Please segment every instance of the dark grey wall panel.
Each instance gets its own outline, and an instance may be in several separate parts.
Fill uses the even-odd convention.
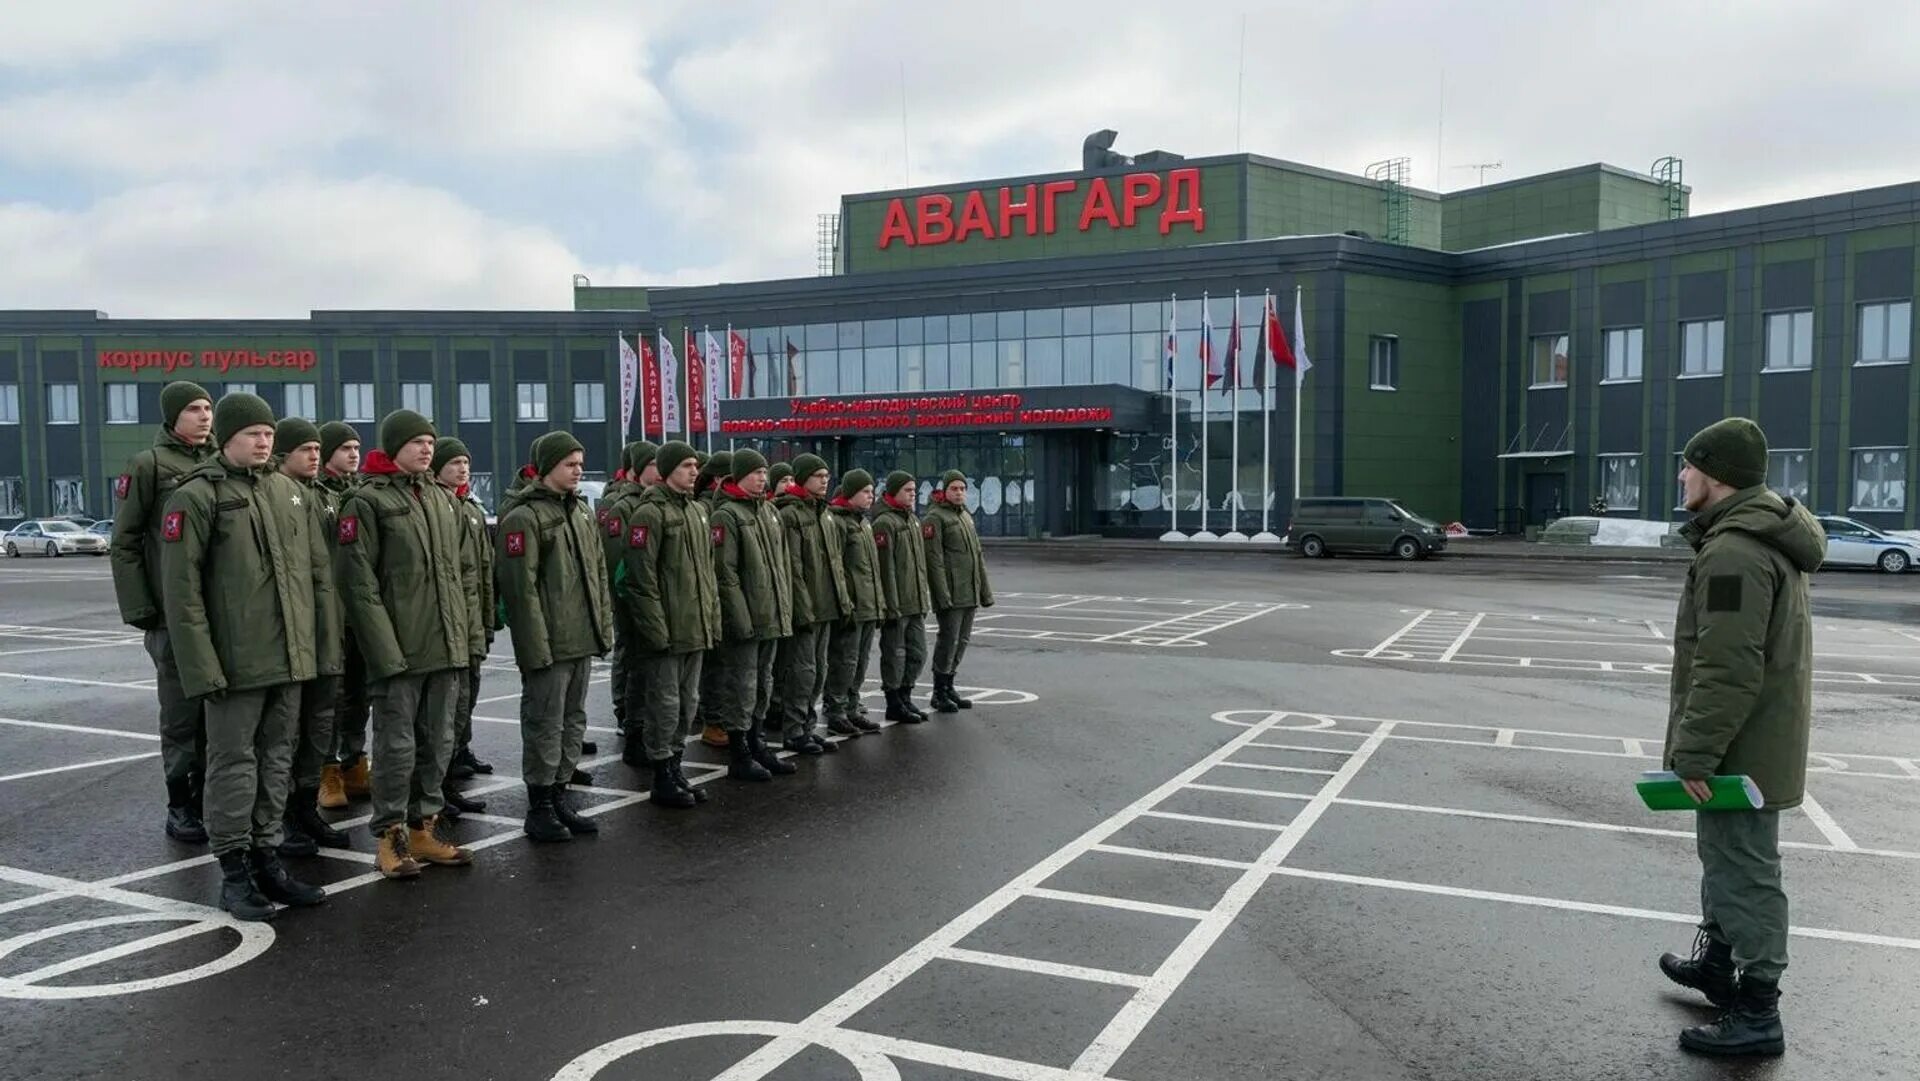
[[[1724,412],[1724,393],[1723,380],[1719,378],[1678,380],[1675,391],[1674,431],[1676,436],[1676,450],[1695,432],[1710,423],[1722,419]]]
[[[542,350],[523,350],[514,350],[512,357],[512,371],[516,381],[532,381],[545,379],[548,373],[548,354]]]
[[[1814,264],[1811,259],[1766,265],[1761,271],[1761,308],[1766,311],[1812,307],[1815,299],[1814,280]]]
[[[1728,275],[1723,271],[1709,271],[1681,275],[1678,281],[1678,319],[1685,320],[1724,318],[1728,307]]]
[[[1461,440],[1462,520],[1476,529],[1496,526],[1495,517],[1498,505],[1498,454],[1501,450],[1500,375],[1502,332],[1502,302],[1496,298],[1462,304],[1462,436]]]
[[[1795,449],[1809,449],[1813,447],[1813,427],[1809,401],[1812,384],[1811,372],[1794,371],[1770,373],[1761,378],[1757,414],[1754,418],[1765,432],[1770,446]]]
[[[432,350],[409,350],[399,350],[396,357],[396,369],[397,379],[402,382],[426,382],[434,379]]]
[[[1725,338],[1725,371],[1732,380],[1730,410],[1735,415],[1750,415],[1754,407],[1752,381],[1748,376],[1760,363],[1757,353],[1756,298],[1757,252],[1753,246],[1736,249],[1731,313],[1727,322]]]
[[[1642,450],[1642,426],[1645,383],[1633,383],[1597,387],[1599,408],[1598,453],[1622,453]]]
[[[1821,300],[1815,319],[1815,366],[1829,375],[1822,385],[1836,390],[1818,398],[1815,428],[1815,474],[1811,494],[1817,506],[1824,496],[1835,506],[1847,505],[1846,491],[1851,485],[1851,467],[1841,447],[1842,399],[1838,390],[1845,329],[1845,283],[1847,264],[1847,238],[1844,234],[1828,237],[1823,244],[1820,264]]]
[[[493,374],[492,369],[492,353],[486,350],[461,350],[455,353],[456,381],[461,382],[491,382]]]
[[[1572,325],[1572,295],[1568,290],[1535,293],[1528,298],[1528,334],[1535,335],[1569,331]]]
[[[340,382],[372,382],[374,377],[373,350],[364,349],[347,349],[339,351],[337,361]]]
[[[1912,247],[1893,248],[1859,252],[1855,255],[1854,284],[1854,296],[1857,301],[1910,298],[1914,293],[1914,251]]]
[[[1849,441],[1855,446],[1906,446],[1911,442],[1908,428],[1911,387],[1911,365],[1860,367],[1853,369],[1849,433]]]
[[[572,350],[569,355],[572,378],[576,381],[605,381],[608,377],[609,367],[607,353],[603,350]]]
[[[75,350],[43,350],[40,360],[42,379],[47,382],[73,382],[79,379],[78,354]]]
[[[1646,318],[1645,300],[1646,294],[1646,282],[1621,282],[1602,285],[1599,291],[1599,308],[1598,317],[1602,327],[1618,327],[1642,325]]]

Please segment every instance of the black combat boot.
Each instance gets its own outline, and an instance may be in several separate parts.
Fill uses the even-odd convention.
[[[642,741],[635,735],[628,735],[623,737],[622,754],[622,762],[629,766],[637,768],[647,766],[648,762]]]
[[[930,719],[928,714],[918,708],[913,701],[913,686],[909,684],[898,689],[901,705],[904,711],[912,715],[916,719],[907,723],[921,723]]]
[[[191,844],[206,844],[209,838],[197,806],[198,799],[189,780],[169,780],[167,784],[168,794],[168,805],[165,826],[165,833],[174,840]]]
[[[219,906],[239,920],[252,921],[263,921],[272,919],[275,913],[272,903],[260,891],[255,883],[247,849],[238,849],[220,853],[218,857],[222,878]]]
[[[277,854],[290,858],[308,858],[317,855],[319,847],[317,841],[306,834],[294,813],[291,802],[283,816],[283,839],[276,848]]]
[[[468,766],[478,775],[491,775],[494,771],[494,765],[478,759],[469,746],[461,749],[460,755]]]
[[[522,829],[532,841],[544,843],[571,841],[572,832],[557,818],[553,795],[556,786],[531,785],[527,786],[529,806]]]
[[[973,708],[973,703],[968,699],[959,695],[954,683],[957,673],[946,676],[946,688],[948,699],[960,709],[965,710]]]
[[[582,756],[593,756],[598,754],[597,742],[592,740],[583,740],[581,750]]]
[[[471,779],[477,772],[473,765],[471,752],[465,745],[456,749],[451,757],[445,777],[448,781]]]
[[[442,788],[443,804],[443,814],[450,818],[458,818],[463,814],[472,813],[476,814],[485,812],[487,805],[484,800],[468,798],[461,791],[449,784]]]
[[[575,836],[593,834],[597,834],[599,830],[597,824],[593,820],[578,813],[571,807],[564,785],[557,784],[549,787],[553,812],[557,820]]]
[[[693,796],[695,803],[707,803],[710,796],[700,787],[692,785],[684,774],[682,753],[677,753],[670,758],[671,773],[675,782],[680,788]]]
[[[585,771],[576,767],[566,783],[583,787],[590,787],[593,783],[591,775]]]
[[[797,773],[799,767],[782,758],[767,745],[757,725],[746,733],[750,754],[753,760],[772,775],[777,776],[791,775]]]
[[[950,677],[938,674],[934,675],[934,688],[929,702],[939,712],[945,714],[957,713],[962,707],[954,700],[951,689]]]
[[[900,692],[893,688],[886,688],[883,692],[886,704],[884,715],[886,720],[898,723],[918,723],[911,713],[902,705]]]
[[[271,900],[288,906],[305,907],[322,904],[328,895],[322,888],[292,878],[272,848],[256,847],[249,853],[254,882],[259,892]]]
[[[817,756],[825,753],[823,745],[810,736],[805,734],[783,739],[782,744],[784,749],[800,755]]]
[[[1750,1055],[1782,1055],[1785,1049],[1784,1031],[1778,1009],[1779,991],[1777,982],[1744,975],[1738,980],[1732,1007],[1715,1023],[1684,1029],[1679,1036],[1680,1045],[1688,1050],[1704,1054],[1723,1056]]]
[[[653,775],[649,801],[660,806],[678,809],[689,809],[695,806],[696,802],[693,792],[680,787],[675,777],[671,758],[652,762]]]
[[[291,816],[298,824],[301,833],[322,847],[347,850],[351,845],[347,834],[335,829],[320,815],[318,807],[318,789],[297,789],[292,793]]]
[[[1703,928],[1697,936],[1692,957],[1684,958],[1672,953],[1663,953],[1658,963],[1662,972],[1675,984],[1702,992],[1712,1004],[1724,1009],[1733,1006],[1736,988],[1735,973],[1730,943],[1716,941]]]
[[[773,774],[753,758],[746,731],[728,730],[728,745],[730,761],[728,775],[730,779],[758,782],[770,781]]]

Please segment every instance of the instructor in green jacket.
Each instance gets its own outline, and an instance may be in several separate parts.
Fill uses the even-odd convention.
[[[326,669],[337,671],[341,661],[327,545],[308,504],[312,493],[270,468],[276,431],[270,406],[255,394],[239,393],[225,396],[213,411],[217,457],[187,476],[168,502],[160,528],[166,618],[184,694],[204,701],[207,733],[206,820],[222,879],[219,905],[240,920],[266,920],[275,914],[271,902],[302,906],[321,903],[325,891],[291,878],[277,859],[295,746],[299,738],[301,687]]]
[[[884,491],[872,522],[878,557],[878,569],[886,606],[893,614],[880,628],[880,670],[887,706],[886,719],[902,723],[923,723],[929,717],[913,704],[912,693],[927,658],[925,619],[931,605],[927,577],[925,538],[915,510],[917,486],[912,474],[899,470],[888,475]]]
[[[921,530],[926,543],[929,588],[938,626],[933,662],[935,688],[931,703],[943,714],[971,708],[972,703],[958,694],[954,680],[969,643],[976,610],[994,605],[981,544],[971,512],[966,507],[967,478],[959,470],[950,470],[941,477],[941,489],[934,494]]]
[[[1692,958],[1664,955],[1659,966],[1672,981],[1699,991],[1726,1012],[1718,1021],[1682,1031],[1679,1043],[1691,1051],[1716,1055],[1781,1054],[1786,1044],[1778,1008],[1779,982],[1788,962],[1788,901],[1782,886],[1778,813],[1803,803],[1811,717],[1812,633],[1808,575],[1823,563],[1826,545],[1823,529],[1804,507],[1767,489],[1768,445],[1759,427],[1745,418],[1728,418],[1703,429],[1686,444],[1680,476],[1686,509],[1696,515],[1681,531],[1696,553],[1679,604],[1674,636],[1670,711],[1663,758],[1699,803],[1711,797],[1707,779],[1715,775],[1747,775],[1765,799],[1760,810],[1696,811],[1697,848],[1702,867],[1702,922]]]
[[[763,498],[769,478],[765,458],[755,450],[742,448],[730,456],[731,475],[722,482],[710,526],[714,547],[713,558],[721,620],[721,675],[715,686],[723,696],[715,711],[727,733],[731,779],[760,782],[796,772],[797,766],[780,758],[765,745],[760,723],[771,703],[778,643],[792,634],[793,609],[786,539],[775,511]]]

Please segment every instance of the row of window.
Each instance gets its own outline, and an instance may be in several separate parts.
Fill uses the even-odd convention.
[[[1856,364],[1868,365],[1907,363],[1910,359],[1912,334],[1911,301],[1867,303],[1859,306]],[[1763,371],[1807,370],[1813,363],[1813,313],[1810,309],[1766,313],[1763,318]],[[1680,325],[1681,377],[1713,376],[1724,373],[1725,319],[1683,321]],[[1602,335],[1603,380],[1610,383],[1639,381],[1643,376],[1644,327],[1605,328]],[[1534,336],[1531,342],[1531,385],[1536,388],[1566,386],[1571,366],[1568,334]]]
[[[143,422],[139,384],[111,383],[105,385],[107,424],[137,424]],[[81,424],[80,386],[76,383],[50,383],[45,386],[47,424]],[[373,423],[378,418],[374,383],[356,382],[342,384],[342,419],[351,423]],[[490,383],[460,383],[457,389],[459,421],[484,422],[493,420]],[[586,422],[606,420],[606,384],[598,381],[573,383],[573,420]],[[549,420],[548,384],[527,382],[515,385],[515,420],[541,422]],[[309,383],[278,384],[284,397],[280,416],[318,420],[317,387]],[[399,407],[415,410],[433,420],[436,415],[433,384],[425,382],[401,383]],[[18,384],[0,383],[0,424],[19,424],[21,420]],[[224,384],[223,393],[258,393],[257,384],[234,382]]]
[[[64,517],[88,513],[85,479],[76,475],[49,478],[47,516]],[[21,476],[0,476],[0,519],[14,519],[26,517],[29,512],[25,497],[25,482]],[[488,507],[494,506],[494,479],[492,473],[476,472],[471,474],[469,483],[474,494]],[[113,492],[114,477],[107,477],[102,491]],[[595,474],[587,474],[588,479],[595,479]]]
[[[1908,460],[1905,448],[1856,448],[1851,452],[1852,480],[1849,511],[1899,512],[1905,510]],[[1599,456],[1599,491],[1610,511],[1638,511],[1641,507],[1642,477],[1642,456],[1638,454],[1608,454]],[[1768,485],[1777,492],[1805,503],[1811,492],[1810,450],[1773,450],[1769,452]],[[1682,462],[1676,454],[1674,508],[1684,510],[1684,487],[1677,481]]]

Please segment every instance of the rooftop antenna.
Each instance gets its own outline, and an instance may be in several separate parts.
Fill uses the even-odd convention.
[[[590,279],[586,274],[580,273],[574,273],[572,276],[572,285],[577,288],[591,285]]]
[[[901,61],[899,68],[900,74],[900,88],[902,123],[904,187],[911,187],[910,141],[909,142],[905,70],[904,61]]]
[[[1244,151],[1243,129],[1244,107],[1245,45],[1248,15],[1242,13],[1239,52],[1236,114],[1236,152]]]
[[[1487,163],[1473,163],[1453,166],[1457,169],[1471,169],[1477,171],[1477,184],[1484,185],[1486,173],[1491,170],[1496,170],[1502,167],[1503,163],[1499,161]]]

